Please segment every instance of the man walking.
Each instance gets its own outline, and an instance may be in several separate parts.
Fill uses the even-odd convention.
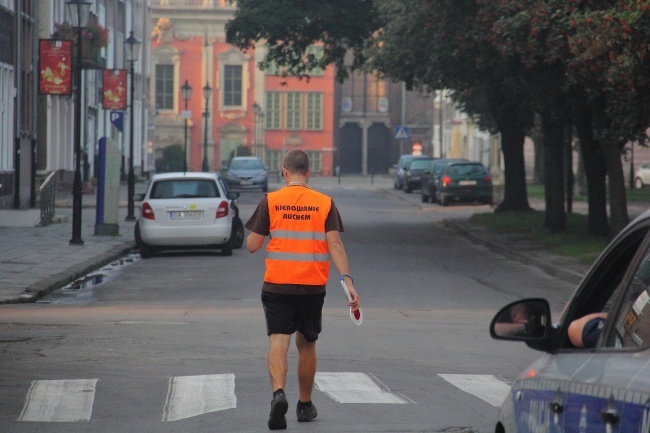
[[[247,248],[252,253],[260,250],[267,235],[271,238],[266,248],[266,270],[261,294],[269,340],[268,365],[273,394],[268,424],[269,430],[287,429],[286,414],[289,405],[284,391],[288,367],[287,356],[292,334],[296,333],[295,341],[298,352],[298,369],[299,397],[296,411],[298,422],[311,422],[317,415],[316,407],[311,401],[317,362],[315,344],[321,330],[323,306],[329,270],[330,256],[337,271],[346,281],[352,298],[348,305],[354,310],[359,309],[359,298],[354,288],[345,249],[339,235],[343,230],[341,218],[331,198],[307,187],[307,180],[310,174],[308,154],[301,150],[292,150],[285,156],[281,170],[287,186],[265,196],[245,226],[251,232],[247,238]]]

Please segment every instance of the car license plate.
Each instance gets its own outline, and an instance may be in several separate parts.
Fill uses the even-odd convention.
[[[252,185],[252,181],[248,180],[244,180],[240,182],[240,185]]]
[[[192,220],[201,219],[202,217],[202,211],[174,211],[170,212],[170,219],[175,220]]]
[[[476,181],[474,180],[461,180],[460,182],[459,180],[459,185],[464,186],[476,185]]]

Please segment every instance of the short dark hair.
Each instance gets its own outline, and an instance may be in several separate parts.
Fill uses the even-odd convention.
[[[309,162],[309,158],[306,152],[302,150],[290,150],[286,155],[284,159],[283,166],[291,173],[295,173],[305,175],[308,171],[310,167]]]

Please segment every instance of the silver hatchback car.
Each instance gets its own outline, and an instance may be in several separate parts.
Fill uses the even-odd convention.
[[[233,220],[236,216],[235,201],[239,194],[229,190],[217,173],[209,173],[180,172],[159,174],[153,176],[144,194],[135,199],[141,202],[140,214],[135,227],[135,240],[143,259],[158,251],[172,249],[217,248],[225,255],[232,255],[233,243],[231,238],[233,225]]]
[[[610,243],[585,276],[565,308],[558,323],[552,324],[549,303],[543,299],[526,299],[509,304],[497,313],[490,326],[491,337],[498,339],[523,341],[530,347],[545,353],[516,379],[500,409],[495,429],[495,433],[527,433],[550,432],[577,433],[648,433],[650,429],[650,210],[632,222]],[[593,347],[584,348],[569,337],[569,324],[591,313],[606,313],[603,326],[593,329]]]

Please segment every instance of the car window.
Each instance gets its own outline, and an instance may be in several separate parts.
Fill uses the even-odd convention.
[[[256,159],[233,159],[229,167],[230,170],[245,170],[262,169],[264,168],[260,160]]]
[[[614,320],[614,328],[608,346],[612,347],[646,348],[650,346],[650,249],[646,249],[645,253],[638,265],[624,292],[623,298]]]
[[[425,159],[414,159],[411,163],[409,167],[410,170],[419,170],[424,169],[428,166],[429,160]]]
[[[448,163],[449,162],[440,162],[435,164],[434,165],[434,173],[440,173],[445,167]]]
[[[150,199],[185,198],[212,198],[221,197],[214,181],[209,179],[171,179],[169,180],[161,180],[153,184]]]
[[[399,163],[398,164],[400,167],[406,169],[409,163],[413,158],[414,157],[411,156],[407,157],[403,157],[401,158]]]
[[[475,175],[486,174],[485,169],[482,165],[478,164],[464,164],[460,165],[456,165],[452,166],[453,172],[457,175]]]
[[[618,310],[619,299],[626,289],[626,274],[631,274],[633,270],[631,268],[648,232],[648,226],[641,226],[632,231],[612,245],[599,257],[592,267],[592,271],[588,274],[567,307],[560,322],[564,330],[564,337],[559,347],[575,349],[566,337],[566,329],[572,321],[592,313],[606,312],[614,317],[614,312]],[[606,320],[605,329],[607,330],[611,316]]]

